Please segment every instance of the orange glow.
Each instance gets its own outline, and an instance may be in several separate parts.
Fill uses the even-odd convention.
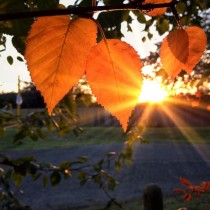
[[[169,95],[166,89],[161,85],[161,81],[160,80],[159,82],[157,77],[156,80],[144,80],[143,83],[142,90],[139,96],[139,103],[149,102],[154,103],[159,103],[165,100],[168,95]]]

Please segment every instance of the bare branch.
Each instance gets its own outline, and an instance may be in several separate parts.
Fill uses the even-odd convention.
[[[127,4],[118,5],[110,6],[102,6],[82,7],[73,7],[65,9],[48,10],[36,11],[25,12],[13,13],[0,14],[0,21],[3,21],[17,19],[31,18],[47,16],[67,15],[71,14],[80,15],[82,16],[91,12],[106,11],[130,10],[132,10],[149,11],[158,8],[170,7],[178,3],[176,2],[178,1],[173,1],[169,3],[155,4],[145,4],[134,2]]]

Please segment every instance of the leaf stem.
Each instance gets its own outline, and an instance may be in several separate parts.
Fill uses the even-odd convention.
[[[156,4],[142,4],[142,2],[139,3],[135,1],[128,4],[116,5],[97,6],[87,7],[72,7],[64,9],[48,10],[35,11],[25,12],[10,13],[0,14],[0,21],[3,21],[17,19],[31,18],[47,16],[67,15],[72,14],[78,15],[82,15],[89,12],[108,11],[128,10],[151,10],[157,8],[171,7],[178,3],[177,1],[173,1],[168,3]]]
[[[176,5],[171,5],[170,8],[178,25],[181,29],[183,28],[182,24],[176,9],[175,6]]]

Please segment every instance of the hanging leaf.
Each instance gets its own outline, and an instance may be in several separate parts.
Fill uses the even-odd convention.
[[[80,77],[84,75],[86,59],[91,47],[96,43],[97,26],[91,19],[77,18],[70,21],[69,16],[56,16],[54,17],[44,17],[40,18],[33,24],[27,39],[27,44],[25,56],[32,79],[36,86],[43,96],[49,112],[50,114],[59,101],[63,98],[74,85],[76,85]]]
[[[206,47],[207,41],[206,35],[205,33],[201,28],[193,26],[194,27],[189,27],[186,29],[178,29],[169,33],[167,37],[163,40],[160,51],[160,55],[161,61],[165,70],[168,74],[170,76],[173,78],[178,75],[181,71],[181,70],[185,70],[189,75],[193,69],[200,59],[203,54]]]
[[[189,38],[189,53],[187,61],[185,62],[185,66],[182,68],[189,74],[191,73],[193,69],[199,61],[202,55],[203,55],[206,48],[207,42],[207,37],[203,29],[200,28],[195,26],[191,26],[193,27],[188,27],[186,30],[187,33]]]
[[[98,44],[92,48],[89,56],[87,60],[87,65],[86,69],[87,79],[90,86],[99,103],[104,106],[107,110],[119,120],[125,132],[127,126],[128,120],[131,113],[138,100],[141,88],[142,80],[140,70],[142,66],[139,58],[135,50],[131,46],[126,43],[119,40],[111,39],[105,41],[103,40]]]
[[[183,29],[179,29],[171,32],[168,35],[163,41],[160,50],[160,56],[162,64],[165,70],[168,74],[170,76],[173,78],[179,74],[179,73],[182,69],[183,64],[186,62],[189,54],[188,45],[189,47],[189,41],[187,32]]]
[[[167,8],[156,8],[158,9],[154,9],[150,11],[144,11],[147,15],[152,16],[156,16],[164,14],[166,12]],[[142,3],[145,4],[158,4],[167,3],[171,2],[171,0],[146,0]]]

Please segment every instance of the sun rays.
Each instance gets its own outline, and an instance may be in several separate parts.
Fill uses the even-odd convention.
[[[209,113],[209,109],[210,105],[201,103],[201,99],[197,94],[201,89],[196,82],[192,83],[189,78],[191,76],[184,76],[182,81],[180,76],[176,81],[169,82],[166,84],[162,84],[162,77],[153,75],[145,76],[143,83],[141,92],[139,98],[139,107],[136,109],[140,109],[135,117],[138,122],[135,123],[144,127],[159,127],[164,126],[169,127],[177,127],[182,134],[183,139],[187,139],[189,143],[198,142],[203,142],[204,137],[197,133],[195,127],[200,125],[202,121],[208,120]],[[210,86],[210,83],[205,84],[205,88]],[[205,114],[197,114],[201,112]],[[202,126],[206,126],[205,122]],[[146,132],[147,129],[143,131]]]
[[[152,103],[157,103],[161,102],[166,99],[167,95],[168,97],[168,92],[164,88],[158,80],[143,80],[143,83],[142,90],[139,96],[139,103],[149,102]]]

